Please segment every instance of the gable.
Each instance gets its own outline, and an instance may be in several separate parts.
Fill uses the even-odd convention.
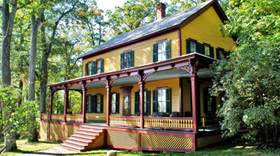
[[[223,37],[222,34],[219,30],[220,27],[223,23],[221,19],[212,5],[210,8],[183,27],[181,29],[181,37],[182,51],[182,55],[186,55],[186,39],[191,39],[195,40],[200,43],[205,43],[210,45],[215,48],[214,49],[218,48],[222,48],[227,51],[231,51],[234,46],[236,46],[236,45],[233,39],[229,37]],[[216,57],[216,51],[215,53],[215,59]]]

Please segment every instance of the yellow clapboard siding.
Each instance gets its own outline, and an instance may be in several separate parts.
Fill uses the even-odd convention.
[[[96,59],[103,58],[104,60],[104,73],[113,71],[120,70],[120,54],[127,50],[134,50],[134,66],[139,66],[151,63],[153,62],[153,44],[157,42],[158,41],[165,39],[170,39],[171,41],[171,57],[173,58],[178,56],[178,33],[179,32],[175,31],[174,32],[168,33],[167,34],[152,38],[148,40],[140,42],[114,50],[89,58],[83,60],[83,76],[85,76],[85,64],[90,61],[95,61]]]
[[[222,37],[222,33],[219,31],[220,25],[224,24],[223,23],[212,6],[202,14],[182,28],[181,31],[182,56],[186,54],[186,39],[190,38],[196,40],[201,43],[205,43],[209,44],[213,47],[215,52],[217,47],[219,47],[225,49],[226,51],[230,51],[235,46],[236,46],[233,39],[228,37]],[[215,53],[215,59],[216,57],[216,52]]]
[[[147,82],[144,88],[151,91],[151,111],[149,112],[152,112],[152,91],[160,87],[166,87],[171,88],[172,92],[172,111],[175,112],[179,112],[179,78],[174,78],[176,79],[158,80],[160,81]],[[122,89],[119,88],[122,87],[127,86],[131,86],[133,87],[131,91],[131,114],[135,114],[134,110],[135,96],[135,92],[139,91],[139,84],[130,84],[132,85],[116,86],[112,87],[111,92],[113,93],[115,92],[120,94],[119,99],[120,100],[119,107],[120,105],[119,110],[120,110],[118,114],[111,114],[111,116],[121,116],[123,111],[123,94]],[[99,88],[97,89],[89,89],[87,92],[87,94],[93,94],[100,93],[104,95],[103,98],[104,98],[103,105],[103,113],[87,113],[87,115],[88,117],[88,114],[92,114],[93,116],[97,115],[101,116],[102,115],[103,117],[96,120],[106,120],[106,105],[107,101],[106,94],[106,88]],[[94,118],[90,118],[91,120],[95,120],[95,119]]]

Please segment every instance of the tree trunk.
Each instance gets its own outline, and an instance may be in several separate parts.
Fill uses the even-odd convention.
[[[35,15],[31,15],[32,28],[31,45],[30,59],[29,68],[29,77],[28,96],[28,100],[31,101],[35,101],[35,71],[36,61],[37,47],[37,43],[38,29],[41,22],[41,18],[36,19]],[[34,142],[38,141],[38,134],[36,129],[33,125],[29,127],[29,133],[28,142]],[[30,119],[32,122],[36,122],[35,116],[34,115],[30,115]]]
[[[41,70],[42,74],[40,85],[41,92],[40,105],[40,109],[41,113],[46,113],[46,87],[48,80],[48,60],[49,54],[47,50],[47,46],[45,30],[45,26],[43,25],[41,28],[41,33],[42,37],[41,40],[43,45],[42,64]]]
[[[2,58],[1,62],[2,70],[1,74],[2,80],[2,85],[3,87],[7,87],[11,85],[11,79],[10,58],[10,54],[11,40],[14,23],[14,19],[16,14],[17,8],[17,0],[13,0],[12,3],[12,10],[10,13],[9,8],[10,7],[7,1],[8,0],[3,0],[2,5],[2,36]],[[11,131],[13,127],[14,126],[10,123],[4,133],[4,138],[5,148],[3,152],[11,151],[12,150],[17,149],[15,138],[15,133]],[[5,112],[5,116],[8,117],[12,111],[12,110],[8,112]],[[1,106],[8,105],[10,104],[1,104]]]

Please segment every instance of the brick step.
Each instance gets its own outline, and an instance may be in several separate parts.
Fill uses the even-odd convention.
[[[76,152],[81,152],[81,150],[74,148],[70,146],[61,144],[60,147],[61,147],[68,150]]]
[[[69,146],[76,149],[82,150],[86,147],[85,146],[76,144],[74,143],[68,142],[64,142],[63,145]]]
[[[94,139],[95,137],[99,135],[100,134],[92,134],[81,132],[79,131],[78,133],[78,131],[74,133],[75,136],[79,136],[90,139]]]
[[[69,140],[77,141],[83,143],[87,143],[87,144],[93,141],[91,139],[85,140],[84,140],[81,138],[69,137],[71,138],[66,139]]]
[[[95,129],[86,127],[82,127],[78,130],[81,130],[91,132],[93,132],[100,133],[104,131],[100,129]]]
[[[81,129],[77,130],[75,133],[83,134],[97,136],[95,135],[99,135],[100,132],[89,131]]]
[[[75,135],[73,135],[69,138],[74,139],[88,142],[92,142],[94,140],[92,139],[88,139],[90,138],[78,136],[74,134]],[[95,139],[95,138],[94,137],[94,139]]]
[[[104,129],[99,127],[88,125],[83,125],[79,128],[85,128],[94,129],[102,131]]]
[[[75,140],[69,139],[67,140],[63,143],[68,143],[75,144],[81,146],[88,146],[88,143]]]

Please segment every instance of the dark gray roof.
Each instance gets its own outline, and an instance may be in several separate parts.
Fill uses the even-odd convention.
[[[180,24],[206,6],[214,0],[210,0],[196,6],[181,12],[164,18],[153,22],[146,25],[138,28],[126,33],[120,35],[113,38],[108,41],[89,51],[85,54],[79,57],[83,57],[102,50],[123,44],[127,42],[135,40],[152,34],[163,30]]]

